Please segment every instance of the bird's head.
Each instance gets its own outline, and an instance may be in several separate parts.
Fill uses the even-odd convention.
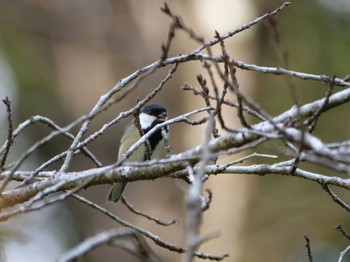
[[[148,130],[152,127],[159,123],[163,122],[167,120],[167,112],[165,108],[161,105],[157,104],[152,104],[145,106],[142,110],[139,117],[140,121],[141,128],[144,130]]]

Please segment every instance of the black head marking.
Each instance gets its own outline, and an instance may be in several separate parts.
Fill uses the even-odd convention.
[[[151,104],[144,107],[141,112],[144,113],[154,116],[156,116],[156,117],[163,113],[166,113],[166,110],[162,105],[158,104]]]
[[[151,104],[144,107],[141,112],[144,113],[157,117],[157,118],[163,114],[167,112],[165,108],[161,105],[159,104]],[[161,130],[159,129],[149,137],[148,141],[149,141],[151,148],[152,152],[154,150],[157,145],[162,139],[163,138],[161,132]],[[143,130],[144,132],[145,134],[157,124],[163,121],[165,120],[163,120],[161,121],[154,121],[154,123],[148,128]],[[168,126],[165,127],[166,132],[168,132]]]

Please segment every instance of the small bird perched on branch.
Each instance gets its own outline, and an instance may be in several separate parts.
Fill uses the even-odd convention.
[[[143,108],[137,119],[137,117],[126,126],[120,144],[118,155],[118,160],[120,160],[130,147],[140,139],[142,133],[145,134],[151,130],[154,126],[167,120],[167,111],[162,105],[156,104],[150,104]],[[149,159],[160,159],[165,157],[167,153],[167,145],[161,129],[159,129],[148,138],[148,142],[141,145],[138,149],[134,151],[126,161],[130,162],[145,161]],[[119,201],[122,196],[128,182],[119,182],[114,184],[106,200],[115,202]],[[168,137],[169,134],[168,125],[163,129]]]

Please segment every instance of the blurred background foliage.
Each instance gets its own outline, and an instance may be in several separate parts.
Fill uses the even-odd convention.
[[[1,94],[13,100],[15,125],[34,115],[44,115],[63,127],[83,114],[87,114],[100,96],[109,90],[121,78],[158,59],[161,54],[160,44],[166,40],[170,19],[160,12],[163,1],[113,0],[8,1],[0,0],[0,58],[9,70],[2,68],[0,83]],[[216,254],[228,251],[231,256],[226,261],[307,261],[304,234],[309,235],[316,261],[335,261],[340,251],[348,245],[347,240],[333,228],[339,223],[350,230],[347,213],[335,204],[318,184],[290,177],[271,176],[259,177],[234,175],[212,177],[208,183],[214,194],[212,208],[204,215],[203,234],[219,230],[223,236],[204,245],[202,250]],[[289,67],[289,69],[309,73],[333,75],[344,77],[349,74],[350,48],[350,0],[345,0],[295,1],[276,17],[276,29],[281,40],[279,48],[276,44],[274,30],[266,21],[226,42],[230,57],[259,65]],[[41,212],[20,216],[21,230],[17,230],[19,221],[13,220],[2,224],[3,257],[9,261],[19,261],[10,251],[32,250],[24,252],[26,261],[54,261],[55,255],[80,240],[102,230],[118,226],[107,218],[72,200]],[[157,181],[132,183],[126,194],[129,200],[145,212],[164,219],[175,218],[180,222],[171,228],[161,228],[130,213],[123,206],[104,203],[109,186],[94,187],[80,193],[131,222],[150,230],[164,239],[180,246],[183,242],[183,192],[172,179],[162,179]],[[173,11],[182,16],[186,24],[208,40],[212,38],[215,30],[225,33],[280,5],[283,1],[229,0],[167,1]],[[238,71],[241,90],[254,97],[271,115],[276,115],[291,107],[294,102],[289,85],[296,86],[300,103],[304,103],[323,97],[328,87],[318,82],[289,79],[285,77]],[[201,100],[179,89],[185,81],[198,87],[196,76],[199,72],[207,77],[200,62],[181,65],[175,76],[154,100],[167,106],[171,117],[203,105]],[[348,104],[323,115],[315,132],[328,143],[349,138]],[[128,99],[117,104],[93,122],[91,133],[151,91],[167,73],[167,67],[145,79],[139,88],[131,93]],[[127,119],[88,146],[105,165],[115,162],[119,138]],[[180,124],[172,128],[173,147],[177,153],[200,143],[202,138],[197,135],[201,129]],[[27,160],[25,167],[35,167],[42,161],[66,149],[70,142],[62,138],[57,138]],[[38,124],[26,131],[25,136],[19,139],[11,156],[13,160],[24,149],[50,131],[46,126]],[[89,254],[83,261],[112,261],[117,255],[120,261],[138,261],[122,250],[104,247]],[[171,55],[191,51],[199,45],[181,32],[177,32]],[[83,170],[94,166],[86,159],[79,157],[74,162],[71,170]],[[179,255],[155,248],[166,261],[179,261]],[[260,153],[274,153],[276,148],[263,146],[258,149]],[[349,193],[334,189],[344,200],[350,202]],[[46,257],[44,251],[50,244],[57,249]],[[324,174],[335,175],[328,170],[317,167],[309,167]],[[6,122],[2,122],[1,138],[6,137]],[[284,60],[281,50],[288,52],[288,63]],[[233,126],[239,126],[237,119],[231,117]],[[13,75],[12,83],[3,79]],[[38,227],[31,226],[34,219]],[[228,111],[228,117],[236,114]],[[27,252],[33,253],[32,259]],[[37,237],[46,234],[46,238]]]

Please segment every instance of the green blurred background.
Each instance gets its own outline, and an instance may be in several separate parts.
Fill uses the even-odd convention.
[[[116,82],[139,68],[151,63],[161,56],[161,44],[166,40],[170,19],[160,12],[163,1],[115,0],[6,1],[0,0],[0,95],[9,96],[13,103],[14,123],[18,124],[33,115],[44,115],[63,127],[83,114],[87,114],[101,95],[114,86]],[[349,243],[334,227],[339,223],[350,230],[347,213],[333,202],[318,184],[291,177],[273,176],[260,177],[237,175],[212,177],[206,185],[214,191],[213,207],[204,215],[203,234],[218,231],[223,235],[204,245],[201,250],[217,254],[229,251],[230,257],[225,261],[307,261],[304,237],[306,233],[310,238],[315,261],[335,261]],[[350,48],[350,0],[345,0],[295,1],[276,17],[282,50],[287,50],[289,59],[288,67],[295,71],[343,77],[349,74]],[[6,261],[54,261],[58,254],[85,238],[103,230],[118,226],[107,218],[72,200],[1,224],[2,259]],[[106,204],[105,199],[109,186],[93,187],[80,193],[131,222],[150,230],[164,239],[183,246],[184,230],[183,192],[171,178],[153,182],[133,183],[126,193],[129,200],[145,212],[165,219],[176,218],[180,223],[170,228],[162,228],[131,214],[121,205]],[[174,12],[181,15],[188,26],[207,39],[212,39],[215,30],[225,33],[282,4],[282,1],[234,0],[183,0],[168,2]],[[260,65],[287,67],[274,38],[274,30],[265,22],[225,42],[231,58]],[[277,115],[293,105],[288,78],[238,71],[238,77],[242,90],[253,97],[272,115]],[[180,66],[175,76],[153,101],[165,104],[172,117],[203,105],[203,101],[179,89],[185,81],[198,87],[195,75],[206,72],[198,61]],[[350,125],[347,116],[348,104],[323,115],[315,132],[327,143],[349,138]],[[92,123],[90,134],[119,113],[133,105],[155,87],[167,72],[166,68],[149,77],[124,101],[115,105]],[[122,121],[89,146],[104,165],[115,162],[119,138],[126,122]],[[202,138],[197,135],[201,127],[192,128],[181,124],[171,128],[174,151],[179,152],[201,143]],[[70,142],[62,138],[57,138],[25,161],[22,170],[35,168],[43,161],[65,150]],[[319,82],[295,80],[291,80],[297,89],[302,104],[323,97],[328,88]],[[38,124],[29,129],[18,139],[10,157],[15,160],[21,152],[50,131],[46,126]],[[101,248],[86,256],[83,261],[112,261],[117,255],[120,261],[138,261],[133,257],[117,248]],[[171,55],[193,51],[198,45],[181,32],[177,32]],[[84,170],[94,166],[84,158],[77,158],[73,163],[72,170]],[[165,261],[179,261],[181,256],[154,247]],[[5,106],[1,112],[1,139],[6,137]],[[350,202],[349,192],[333,189],[346,201]],[[312,170],[328,175],[337,175],[331,171],[311,166]],[[262,153],[274,153],[270,146],[257,149]],[[232,119],[232,125],[237,126],[237,119]]]

